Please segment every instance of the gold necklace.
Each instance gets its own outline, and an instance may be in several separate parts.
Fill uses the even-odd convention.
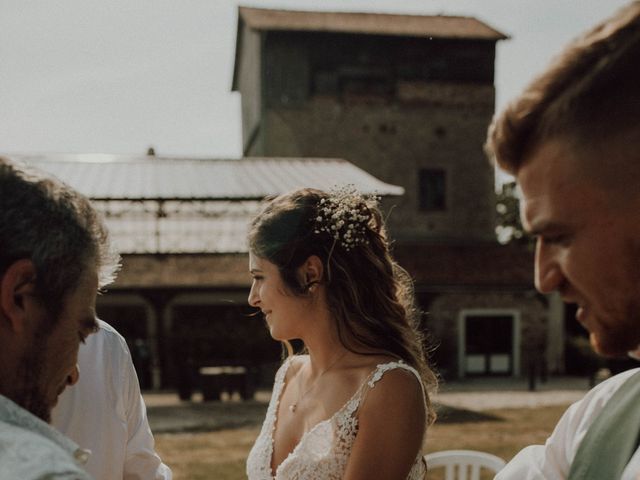
[[[313,388],[323,375],[333,368],[347,353],[347,350],[340,355],[326,368],[320,372],[320,373],[313,382],[311,386],[305,390],[301,395],[300,392],[300,387],[297,389],[299,394],[297,399],[294,403],[290,404],[288,408],[291,413],[295,413],[298,405]],[[296,375],[297,376],[301,376],[302,370],[302,366]]]

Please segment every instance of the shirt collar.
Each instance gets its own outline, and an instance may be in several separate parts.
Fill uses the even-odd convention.
[[[81,449],[77,444],[57,430],[39,418],[35,416],[6,397],[0,394],[0,420],[9,424],[35,432],[47,438],[58,445],[70,454],[79,465],[84,465],[88,460],[91,453],[89,450]]]

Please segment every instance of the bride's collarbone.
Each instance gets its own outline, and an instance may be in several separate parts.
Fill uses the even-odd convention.
[[[272,466],[273,472],[291,455],[309,432],[334,418],[357,393],[362,385],[377,365],[384,362],[385,358],[373,359],[351,368],[341,369],[328,375],[324,379],[320,379],[304,398],[300,398],[300,393],[304,391],[305,385],[301,385],[298,369],[292,372],[292,376],[286,379],[284,389],[281,393],[273,434]]]
[[[335,382],[328,381],[320,384],[301,399],[299,396],[299,385],[293,382],[286,388],[281,397],[278,409],[274,435],[274,446],[289,451],[293,450],[303,438],[305,434],[321,423],[327,422],[336,415],[355,393],[355,389],[346,389],[335,384]]]

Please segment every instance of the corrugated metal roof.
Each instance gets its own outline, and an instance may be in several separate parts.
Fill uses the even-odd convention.
[[[282,158],[204,159],[81,154],[83,155],[29,155],[11,156],[51,173],[92,199],[163,200],[173,199],[190,200],[237,200],[258,199],[303,187],[310,187],[326,190],[338,185],[352,184],[362,192],[383,195],[403,195],[404,188],[382,182],[365,171],[346,161],[338,159]]]
[[[115,248],[122,254],[157,254],[246,253],[248,249],[246,239],[250,221],[260,209],[260,200],[269,195],[275,195],[301,187],[312,187],[326,190],[338,185],[353,184],[362,192],[383,195],[401,195],[405,191],[400,187],[384,183],[349,162],[333,159],[273,158],[216,159],[206,160],[137,156],[89,155],[11,155],[11,157],[49,172],[94,200],[97,210],[103,213]]]
[[[407,36],[468,39],[499,40],[509,37],[473,17],[412,15],[341,12],[320,12],[279,10],[239,7],[239,19],[243,21],[251,28],[257,30],[314,31]]]

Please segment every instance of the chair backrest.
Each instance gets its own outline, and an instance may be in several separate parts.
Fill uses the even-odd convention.
[[[445,480],[479,480],[481,469],[484,468],[495,474],[505,466],[506,462],[501,458],[489,453],[470,450],[446,450],[425,455],[425,460],[429,469],[433,467],[444,467],[445,471]]]

